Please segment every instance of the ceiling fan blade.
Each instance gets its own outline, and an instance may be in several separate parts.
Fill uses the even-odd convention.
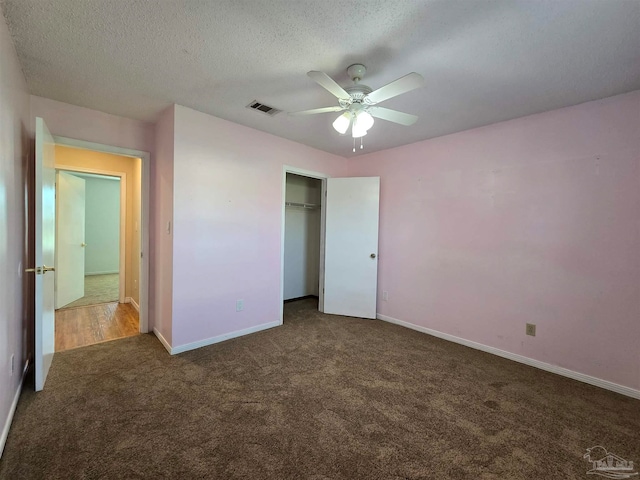
[[[412,72],[386,85],[375,90],[366,96],[366,100],[374,104],[402,94],[420,87],[424,85],[424,79],[419,73]]]
[[[374,117],[407,126],[413,125],[417,121],[418,117],[415,115],[409,114],[394,110],[382,107],[372,106],[366,110]]]
[[[294,112],[289,112],[289,115],[295,116],[302,115],[310,115],[314,114],[334,112],[342,111],[345,109],[337,105],[332,107],[326,107]]]
[[[310,71],[306,74],[321,86],[338,98],[348,100],[351,96],[330,77],[326,73],[319,71]]]

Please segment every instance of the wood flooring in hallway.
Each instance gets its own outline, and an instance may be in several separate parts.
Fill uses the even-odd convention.
[[[123,304],[112,302],[82,307],[62,309],[55,312],[55,351],[57,352],[117,339],[139,334],[139,314],[132,305],[127,303]]]

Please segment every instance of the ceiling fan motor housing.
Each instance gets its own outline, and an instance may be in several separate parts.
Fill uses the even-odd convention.
[[[361,80],[364,76],[366,72],[366,67],[361,64],[354,64],[348,67],[347,72],[352,81],[357,82]]]
[[[350,99],[339,99],[339,104],[344,108],[348,108],[350,104],[357,103],[365,103],[365,99],[368,94],[372,92],[372,89],[368,86],[361,84],[357,84],[343,89],[350,95]]]

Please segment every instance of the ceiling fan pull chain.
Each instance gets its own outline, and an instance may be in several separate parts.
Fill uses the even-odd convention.
[[[353,150],[354,154],[356,150],[355,146],[355,142],[356,142],[355,138],[353,138]]]
[[[360,149],[363,149],[363,137],[360,137],[361,141]]]

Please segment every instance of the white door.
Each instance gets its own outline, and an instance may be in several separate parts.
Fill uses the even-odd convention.
[[[378,246],[379,202],[380,177],[355,177],[353,178],[327,178],[325,246],[324,301],[324,313],[368,318],[376,318]]]
[[[74,175],[64,172],[58,172],[56,178],[56,234],[55,309],[60,308],[84,296],[85,252],[85,180]]]
[[[35,385],[36,392],[42,390],[52,361],[55,349],[54,288],[54,273],[46,273],[54,271],[55,229],[55,147],[54,141],[42,118],[36,118],[35,179],[35,269],[28,269],[35,272]]]

